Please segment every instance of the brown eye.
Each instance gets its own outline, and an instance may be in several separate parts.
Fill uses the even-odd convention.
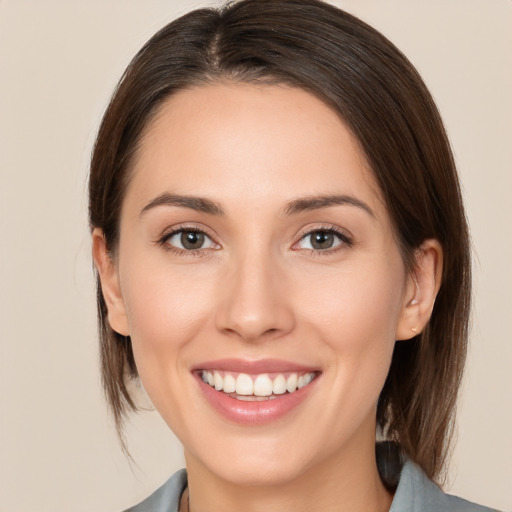
[[[164,242],[169,245],[180,250],[191,251],[206,249],[217,248],[216,244],[212,241],[210,237],[204,233],[200,231],[188,229],[182,229],[172,233],[165,238]]]
[[[200,249],[204,243],[205,235],[202,233],[191,231],[182,231],[180,238],[180,242],[184,249],[194,250],[195,249]]]
[[[351,241],[347,236],[332,229],[318,229],[305,234],[297,245],[297,248],[316,251],[324,251],[335,248],[342,245],[351,246]]]
[[[310,242],[313,249],[319,249],[319,250],[332,248],[336,240],[334,235],[332,232],[320,231],[315,232],[310,235]]]

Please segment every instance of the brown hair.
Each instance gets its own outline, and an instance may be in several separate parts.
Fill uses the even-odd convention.
[[[406,265],[411,269],[415,249],[427,238],[435,238],[442,244],[444,255],[442,283],[428,327],[411,341],[396,343],[390,371],[379,399],[377,419],[387,438],[397,442],[408,457],[420,465],[430,478],[438,477],[444,464],[452,429],[455,404],[465,359],[470,301],[470,258],[468,232],[454,160],[439,113],[419,74],[399,50],[382,35],[357,18],[318,0],[243,0],[219,9],[196,10],[170,23],[151,38],[128,66],[104,116],[93,152],[90,176],[90,225],[102,229],[111,255],[115,257],[119,233],[119,220],[121,205],[130,174],[130,163],[137,151],[143,130],[164,100],[177,91],[199,84],[220,81],[288,84],[311,92],[337,111],[358,140],[382,191]],[[127,387],[128,381],[138,377],[130,340],[113,331],[108,324],[106,307],[98,279],[97,291],[103,384],[119,431],[125,414],[136,407]]]

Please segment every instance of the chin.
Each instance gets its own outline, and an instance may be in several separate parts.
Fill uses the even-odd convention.
[[[318,450],[308,447],[303,443],[297,444],[289,442],[290,438],[284,440],[280,439],[241,439],[227,447],[224,442],[215,443],[215,449],[205,450],[205,447],[198,447],[198,453],[208,455],[197,458],[186,452],[187,466],[195,459],[210,473],[225,481],[237,486],[250,487],[285,485],[299,479],[317,465],[315,460],[318,455]]]
[[[241,459],[228,465],[222,464],[221,467],[212,468],[215,473],[221,478],[236,486],[249,487],[283,486],[300,478],[307,470],[300,465],[272,460],[259,461],[255,462]]]

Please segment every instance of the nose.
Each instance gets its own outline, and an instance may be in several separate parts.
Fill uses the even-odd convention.
[[[241,257],[236,262],[230,261],[229,271],[225,274],[216,314],[216,327],[225,334],[238,337],[242,340],[252,342],[282,337],[292,331],[295,324],[295,320],[288,291],[286,272],[283,267],[272,261],[270,255],[247,254]]]

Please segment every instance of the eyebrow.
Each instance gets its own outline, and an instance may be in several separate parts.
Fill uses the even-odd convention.
[[[220,204],[219,204],[209,199],[200,197],[188,196],[167,193],[163,193],[151,201],[141,210],[140,217],[142,217],[145,213],[154,208],[162,206],[177,206],[191,209],[209,214],[221,216],[226,215]]]
[[[296,199],[287,204],[286,208],[284,210],[284,215],[290,215],[300,213],[306,211],[315,210],[340,205],[347,205],[356,207],[361,209],[375,219],[375,215],[371,208],[364,202],[352,196],[346,195],[328,195],[326,196],[314,196]]]
[[[314,196],[296,199],[288,203],[284,209],[284,215],[291,215],[300,213],[306,211],[316,210],[332,206],[347,205],[356,207],[361,209],[373,217],[375,217],[374,213],[368,205],[362,201],[352,196],[344,195],[328,195],[326,196]],[[151,200],[141,211],[140,216],[142,217],[147,211],[160,206],[177,206],[191,209],[213,215],[224,216],[225,212],[219,203],[206,198],[173,194],[169,193],[164,193]]]

